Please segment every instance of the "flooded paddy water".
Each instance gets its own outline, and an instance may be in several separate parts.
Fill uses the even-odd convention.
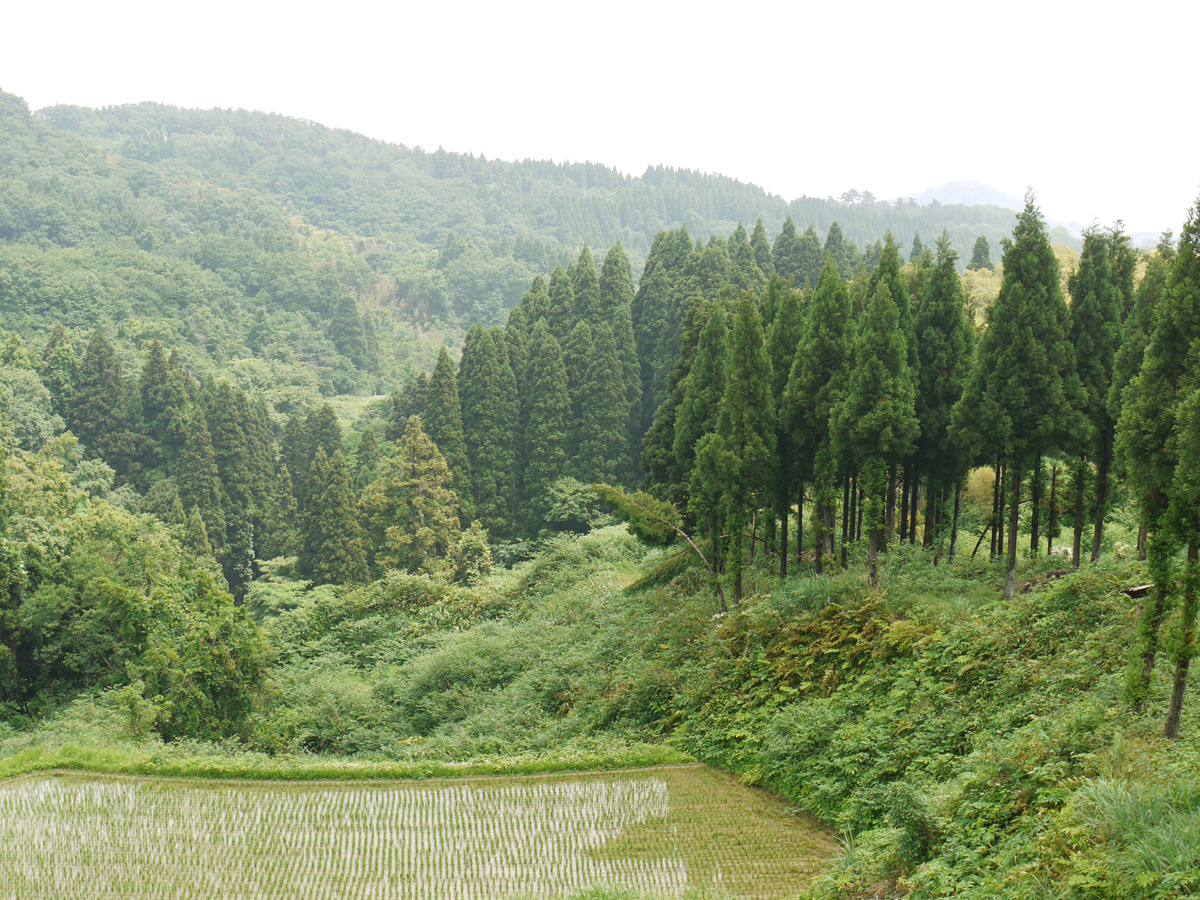
[[[583,775],[469,778],[440,781],[289,785],[41,775],[0,784],[0,899],[163,900],[178,898],[357,900],[439,897],[449,900],[492,900],[509,897],[553,898],[597,884],[609,884],[670,898],[692,887],[743,898],[793,898],[821,868],[837,842],[820,825],[777,798],[745,786],[726,775],[699,765]]]

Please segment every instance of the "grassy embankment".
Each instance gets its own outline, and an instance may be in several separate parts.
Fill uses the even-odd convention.
[[[287,600],[281,584],[259,611],[281,657],[256,735],[236,749],[131,742],[118,710],[111,713],[124,749],[84,753],[53,741],[53,729],[71,730],[65,714],[41,728],[39,742],[4,762],[10,772],[44,762],[100,771],[294,778],[549,770],[668,761],[679,750],[774,791],[843,832],[846,852],[813,887],[813,896],[1171,898],[1200,892],[1200,732],[1191,703],[1180,742],[1159,738],[1169,686],[1170,666],[1162,655],[1146,710],[1132,711],[1123,700],[1124,674],[1138,608],[1120,589],[1147,580],[1145,568],[1116,545],[1130,536],[1112,527],[1105,561],[1056,580],[1039,577],[1058,561],[1027,563],[1020,577],[1034,580],[1033,590],[1004,604],[999,569],[979,558],[938,565],[916,548],[892,551],[881,590],[866,590],[859,568],[830,578],[801,573],[780,584],[764,565],[749,578],[753,594],[729,616],[720,618],[704,579],[684,561],[648,555],[617,528],[557,541],[535,560],[470,592],[414,596],[409,583]],[[0,750],[35,739],[23,733],[0,738]],[[1177,623],[1163,625],[1164,647],[1171,648]],[[634,569],[647,576],[625,588]]]

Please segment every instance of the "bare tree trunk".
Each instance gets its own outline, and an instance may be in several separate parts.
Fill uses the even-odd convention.
[[[1031,474],[1031,521],[1030,554],[1031,559],[1036,559],[1040,548],[1039,544],[1040,534],[1042,487],[1042,458],[1039,453],[1035,458],[1034,467]]]
[[[842,569],[846,569],[848,565],[848,543],[850,523],[850,476],[846,475],[844,480],[843,491],[842,518],[840,561]]]
[[[901,468],[901,483],[899,537],[899,542],[903,543],[908,540],[909,520],[908,510],[910,489],[910,468],[906,465]]]
[[[824,568],[824,502],[820,496],[820,490],[814,504],[814,543],[816,570],[817,574],[823,574]]]
[[[954,491],[954,504],[953,517],[951,525],[951,530],[950,547],[948,553],[948,561],[952,562],[956,554],[960,513],[961,489],[961,483],[956,480]]]
[[[879,582],[877,562],[877,558],[883,535],[883,529],[878,527],[870,528],[868,546],[868,582],[871,587],[878,587]]]
[[[1073,568],[1078,569],[1081,562],[1082,538],[1084,511],[1084,485],[1086,461],[1081,457],[1076,468],[1075,491],[1075,520],[1073,537],[1072,564]]]
[[[781,447],[780,460],[781,469],[779,495],[782,499],[779,511],[779,517],[781,521],[780,544],[780,557],[779,576],[781,580],[787,578],[790,504],[790,500],[787,496],[789,477],[790,456],[788,443],[784,442]]]
[[[857,472],[851,478],[850,510],[848,514],[850,538],[852,542],[859,540],[858,527],[860,499],[860,487]]]
[[[993,490],[991,549],[991,556],[993,560],[999,557],[1001,551],[999,523],[1001,519],[1002,475],[1002,465],[998,459],[995,466],[995,474]]]
[[[1147,531],[1145,525],[1140,525],[1137,540],[1137,557],[1139,561],[1146,561],[1146,551]]]
[[[1091,560],[1094,562],[1099,560],[1101,552],[1108,495],[1108,476],[1111,453],[1111,439],[1105,431],[1106,439],[1102,441],[1100,457],[1098,463],[1096,495],[1096,505]]]
[[[798,566],[802,564],[803,560],[804,530],[804,481],[800,478],[798,488],[797,511],[797,535],[796,544],[797,562]]]
[[[1176,666],[1171,697],[1164,729],[1164,736],[1170,739],[1177,739],[1179,735],[1181,715],[1192,648],[1195,636],[1195,591],[1198,559],[1200,559],[1200,544],[1194,539],[1189,542],[1187,552],[1187,571],[1184,578],[1183,608],[1181,618],[1181,644],[1175,654]]]
[[[911,490],[909,520],[909,544],[916,544],[917,516],[920,490],[919,489],[920,481],[916,465],[914,462],[910,468]]]
[[[1006,572],[1003,598],[1010,601],[1015,595],[1015,581],[1016,557],[1022,475],[1022,460],[1018,457],[1014,457],[1012,461],[1012,470],[1010,474],[1012,487],[1011,507],[1009,513]]]
[[[926,501],[925,524],[922,545],[925,549],[929,549],[933,544],[934,537],[939,526],[942,510],[940,505],[944,502],[941,485],[935,485],[933,477],[929,475],[926,486]]]
[[[1047,556],[1052,555],[1053,539],[1057,524],[1057,485],[1058,465],[1052,465],[1051,470],[1051,488],[1046,536],[1047,544]]]
[[[895,531],[896,489],[896,470],[893,466],[888,469],[887,482],[886,511],[886,532],[883,545],[880,549],[885,550],[892,542]]]

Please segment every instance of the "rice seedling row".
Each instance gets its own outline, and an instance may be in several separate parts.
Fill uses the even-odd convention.
[[[293,786],[195,783],[74,776],[28,778],[0,785],[0,900],[136,898],[140,900],[195,898],[398,900],[436,896],[460,900],[491,900],[511,896],[552,897],[604,883],[666,897],[679,896],[685,889],[714,887],[744,898],[784,897],[801,891],[833,847],[829,834],[780,803],[701,766],[592,776],[468,779],[444,782]]]

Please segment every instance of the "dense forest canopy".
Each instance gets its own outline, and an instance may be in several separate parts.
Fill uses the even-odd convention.
[[[1014,215],[1001,207],[919,205],[909,201],[883,202],[853,190],[840,201],[802,198],[790,203],[723,176],[653,166],[637,179],[593,163],[509,162],[389,144],[310,122],[241,110],[185,110],[151,103],[107,108],[52,107],[31,114],[21,98],[4,94],[0,117],[0,307],[4,326],[31,340],[59,322],[72,329],[106,328],[122,355],[155,339],[190,347],[197,372],[235,367],[240,384],[319,393],[385,392],[411,368],[431,368],[441,342],[457,345],[471,323],[502,324],[534,276],[569,264],[584,244],[605,249],[620,241],[637,276],[659,231],[682,226],[703,239],[761,219],[772,241],[790,215],[802,229],[812,224],[823,243],[833,223],[861,251],[890,231],[905,244],[946,229],[963,251],[983,234],[994,248],[1011,229]],[[378,345],[359,350],[355,325],[344,315],[350,298]]]

